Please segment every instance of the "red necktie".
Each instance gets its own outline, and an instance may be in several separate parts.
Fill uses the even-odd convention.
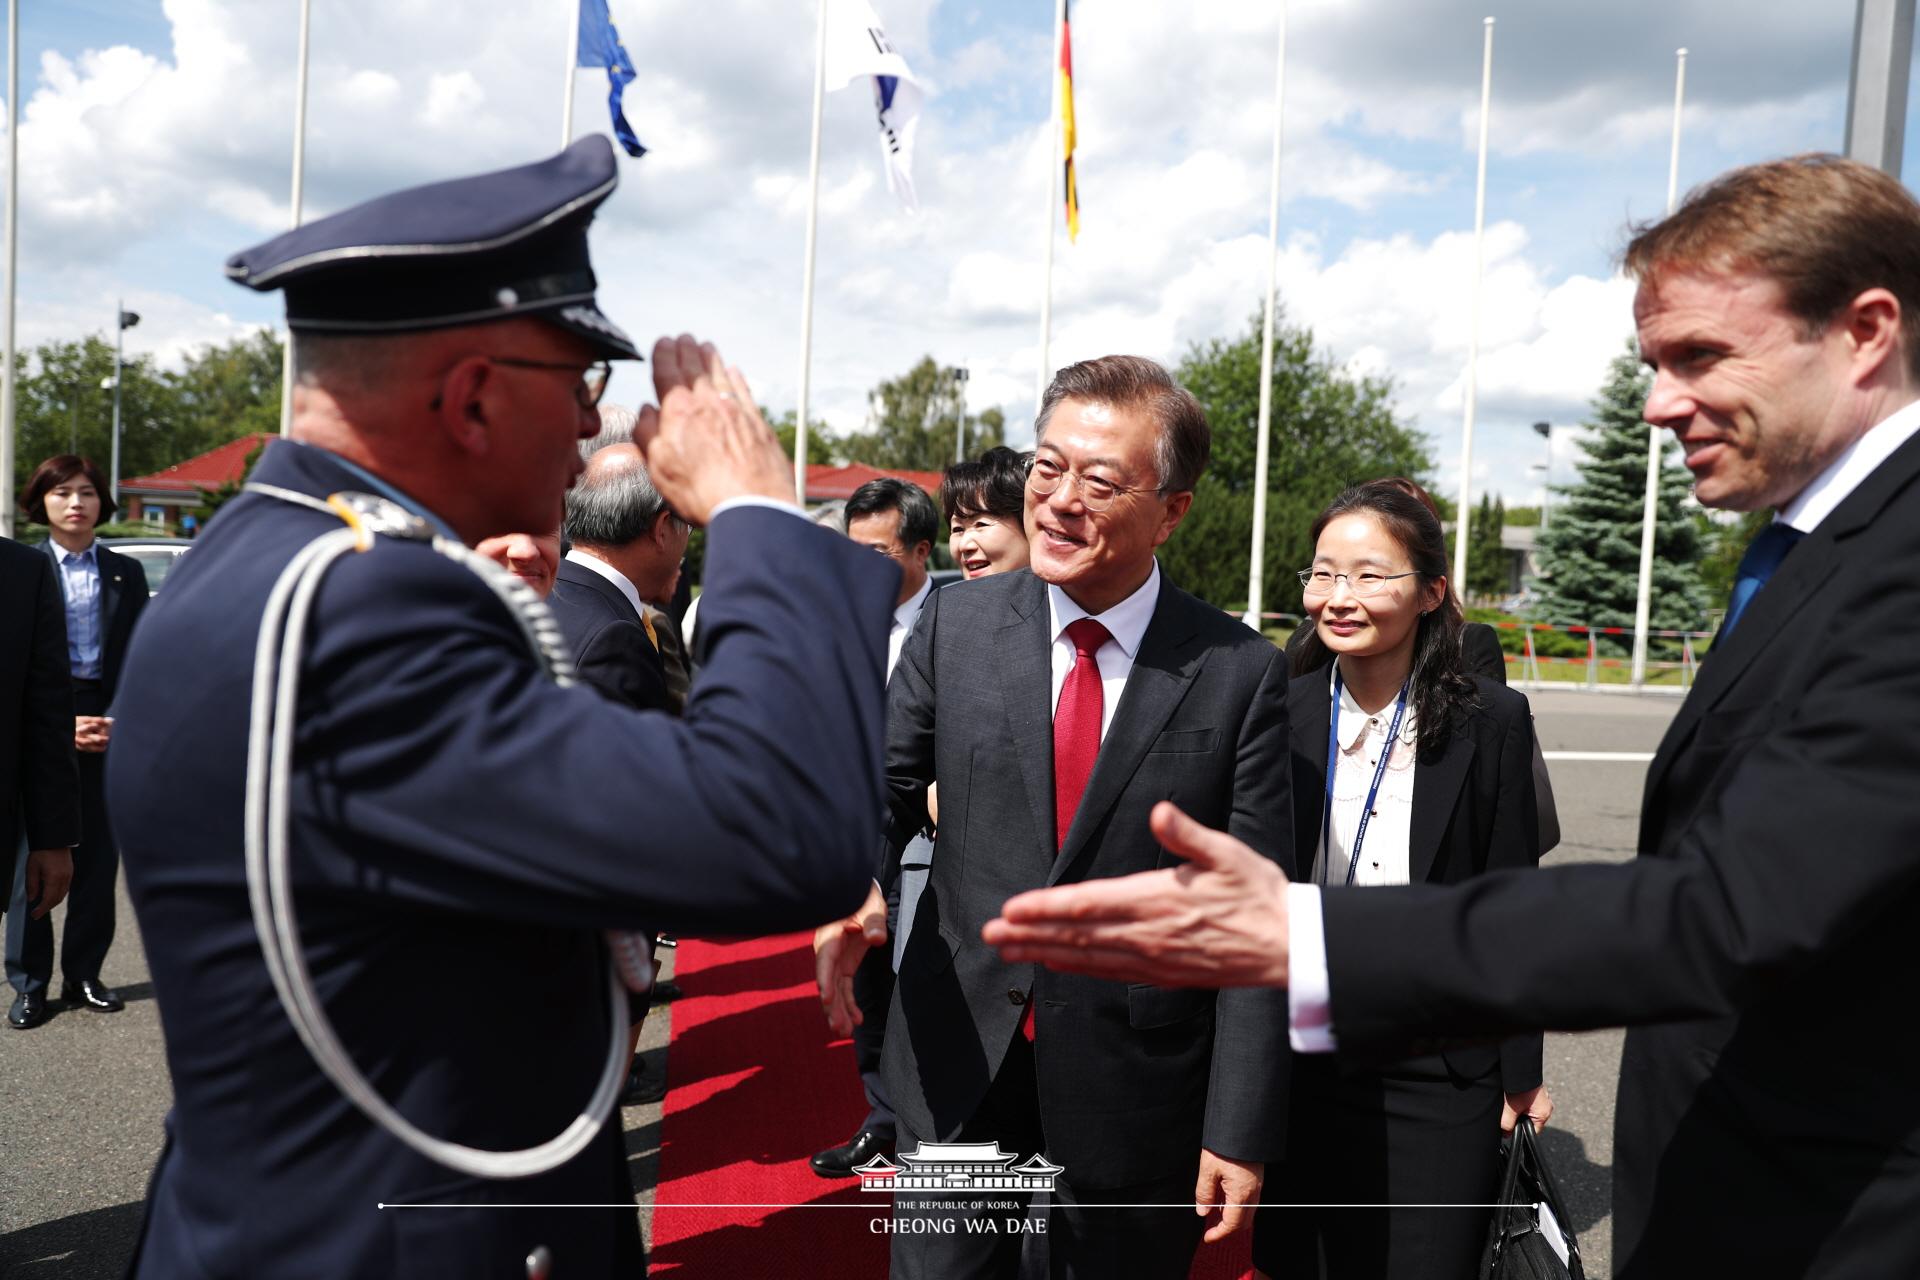
[[[1104,698],[1101,677],[1095,654],[1111,637],[1105,626],[1093,618],[1082,618],[1068,625],[1064,633],[1074,648],[1074,662],[1064,681],[1053,721],[1054,770],[1056,821],[1056,857],[1063,846],[1093,769],[1100,746]],[[1021,1028],[1030,1041],[1033,1037],[1033,1010],[1031,996]]]

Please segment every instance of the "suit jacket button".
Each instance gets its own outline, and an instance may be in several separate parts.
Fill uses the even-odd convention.
[[[1017,1006],[1021,1006],[1025,1004],[1027,1000],[1027,995],[1023,990],[1017,989],[1010,989],[1007,993],[1007,997],[1012,1005]]]
[[[541,1245],[535,1247],[526,1258],[526,1272],[529,1280],[548,1280],[551,1275],[551,1253],[547,1246]]]

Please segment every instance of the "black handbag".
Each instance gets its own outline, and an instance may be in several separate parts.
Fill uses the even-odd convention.
[[[1566,1224],[1570,1221],[1537,1143],[1530,1117],[1520,1116],[1508,1144],[1503,1177],[1482,1257],[1481,1280],[1585,1280],[1576,1236]],[[1556,1241],[1564,1247],[1565,1261],[1555,1245]]]

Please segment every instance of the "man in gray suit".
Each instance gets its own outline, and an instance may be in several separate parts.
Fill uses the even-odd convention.
[[[900,1160],[910,1166],[918,1143],[981,1143],[1058,1166],[1046,1229],[1054,1276],[1185,1277],[1207,1213],[1210,1240],[1239,1229],[1283,1140],[1288,1055],[1284,995],[1173,990],[1068,977],[1003,960],[980,942],[980,927],[1016,891],[1155,868],[1167,857],[1146,832],[1146,812],[1166,798],[1197,809],[1291,870],[1284,656],[1262,637],[1163,579],[1153,553],[1184,519],[1211,446],[1200,406],[1153,361],[1114,355],[1062,369],[1044,399],[1026,509],[1032,569],[956,584],[930,598],[889,684],[887,767],[893,819],[885,853],[891,863],[925,820],[927,786],[940,781],[939,850],[901,960],[882,1068],[899,1121]],[[892,1264],[894,1277],[1014,1274],[1021,1236],[1004,1228],[1026,1191],[990,1191],[963,1198],[961,1210],[896,1193]],[[854,926],[823,934],[823,999],[836,1028],[856,1021],[844,980],[872,937]],[[915,1221],[958,1213],[987,1218],[994,1229]]]

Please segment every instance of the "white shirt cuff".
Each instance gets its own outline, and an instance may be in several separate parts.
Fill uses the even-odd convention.
[[[1289,943],[1289,1041],[1295,1053],[1331,1053],[1337,1049],[1331,1028],[1329,978],[1324,935],[1320,887],[1290,882],[1285,888]]]
[[[809,518],[803,508],[796,504],[756,495],[744,495],[725,500],[717,504],[709,514],[709,523],[725,512],[734,508],[751,506],[768,508],[789,513],[803,519]]]

